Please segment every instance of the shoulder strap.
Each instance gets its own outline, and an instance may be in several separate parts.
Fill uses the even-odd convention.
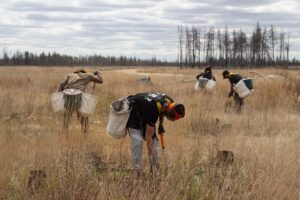
[[[158,97],[154,98],[154,100],[156,103],[158,108],[159,114],[163,113],[165,110],[165,106],[164,106],[166,103],[169,104],[175,101],[172,98],[165,94],[157,94],[157,96]]]
[[[164,113],[164,108],[162,104],[160,102],[156,102],[159,113],[160,115],[163,111]]]
[[[165,103],[171,104],[170,103],[174,102],[174,100],[170,97],[168,95],[159,93],[151,92],[149,93],[141,93],[134,95],[137,96],[145,96],[145,98],[149,98],[153,100],[155,102],[156,102],[157,107],[160,115],[162,113],[165,111],[164,108]]]

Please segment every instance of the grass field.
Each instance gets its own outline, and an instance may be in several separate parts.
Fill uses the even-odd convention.
[[[300,200],[300,97],[300,84],[295,77],[300,76],[300,71],[269,69],[252,70],[253,69],[235,70],[245,76],[256,78],[254,82],[255,92],[245,100],[245,106],[242,114],[236,114],[231,107],[225,109],[230,82],[221,78],[222,69],[213,71],[219,83],[212,94],[194,90],[194,77],[201,71],[197,69],[155,68],[126,69],[106,68],[96,68],[102,72],[104,84],[96,86],[96,90],[89,92],[98,95],[98,101],[96,113],[90,117],[90,133],[86,136],[81,133],[80,125],[75,116],[71,124],[69,137],[62,133],[62,113],[54,113],[51,108],[50,99],[52,93],[56,92],[58,84],[67,73],[73,72],[77,68],[41,67],[0,67],[0,199],[169,199],[245,199]],[[110,102],[119,97],[145,91],[165,92],[179,102],[185,103],[186,117],[176,122],[165,121],[165,130],[166,149],[160,160],[160,168],[154,175],[150,174],[145,149],[143,160],[143,173],[139,178],[126,168],[130,168],[130,140],[128,136],[124,139],[118,140],[113,139],[106,134],[106,126],[108,119]],[[32,170],[43,170],[46,175],[38,189],[28,190],[28,180]],[[216,166],[216,155],[219,150],[233,151],[234,163],[228,166]],[[139,80],[138,73],[150,72],[152,85]],[[270,74],[284,76],[268,80],[261,76],[249,73],[253,71],[266,75]],[[85,68],[91,71],[95,68]]]

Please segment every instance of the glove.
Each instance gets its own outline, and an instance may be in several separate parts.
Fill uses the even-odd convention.
[[[164,130],[163,124],[159,124],[158,130],[158,134],[162,134],[165,133],[165,128]]]

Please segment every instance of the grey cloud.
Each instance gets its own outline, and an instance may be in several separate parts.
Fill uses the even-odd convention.
[[[244,6],[242,7],[249,6],[253,6],[270,5],[271,3],[278,2],[280,1],[278,0],[223,0],[222,3],[223,5],[238,6]]]
[[[17,3],[8,8],[11,11],[30,12],[39,12],[43,13],[48,12],[70,12],[74,13],[78,12],[79,13],[86,12],[90,12],[94,10],[97,11],[102,11],[97,8],[97,10],[94,8],[79,7],[65,6],[49,6],[42,4],[31,3],[27,3],[23,2],[24,3]],[[102,10],[106,10],[113,9],[113,8],[105,6],[104,7],[103,5]]]
[[[90,2],[82,3],[82,4],[78,6],[70,5],[53,5],[49,6],[42,3],[37,3],[19,2],[12,5],[7,8],[12,11],[16,11],[31,12],[29,11],[38,12],[61,12],[65,13],[69,12],[74,13],[87,13],[94,12],[111,11],[117,9],[137,8],[138,9],[145,8],[152,5],[154,5],[149,2],[151,1],[146,2],[140,1],[135,3],[127,4],[122,4],[102,3],[97,1],[95,2]]]
[[[241,28],[251,33],[258,20],[262,26],[273,24],[280,29],[290,32],[291,40],[295,38],[300,38],[299,24],[299,15],[285,12],[277,13],[273,13],[267,10],[264,12],[255,12],[248,8],[263,5],[267,5],[271,2],[270,0],[252,1],[224,0],[220,1],[216,0],[188,1],[189,6],[185,6],[180,3],[171,5],[170,1],[150,0],[146,1],[132,0],[126,3],[122,2],[118,4],[108,3],[90,0],[82,1],[76,6],[62,4],[49,6],[41,3],[26,3],[24,2],[12,4],[7,3],[7,15],[13,14],[15,19],[20,14],[19,21],[14,21],[9,24],[0,24],[0,39],[7,38],[11,41],[17,41],[16,46],[19,45],[31,47],[35,49],[55,49],[55,51],[62,51],[75,52],[82,48],[86,52],[95,52],[138,55],[142,52],[151,57],[155,52],[168,57],[176,57],[176,53],[178,40],[177,29],[177,25],[189,26],[194,25],[202,29],[212,27],[223,29],[227,24],[229,28],[237,29]],[[290,46],[295,50],[300,49],[300,42],[298,41]],[[234,7],[229,10],[225,9],[226,4]],[[56,29],[63,31],[59,32],[55,32]],[[82,27],[77,30],[76,27]]]
[[[219,6],[240,6],[244,7],[255,6],[267,5],[276,2],[280,2],[280,0],[201,0],[201,3],[206,3],[210,5],[212,6],[210,7]],[[200,1],[198,0],[190,0],[190,2],[197,3]]]
[[[53,16],[41,13],[35,13],[33,14],[28,14],[25,18],[25,19],[38,22],[40,23],[55,22],[59,24],[59,23],[72,22],[84,22],[97,21],[101,20],[101,19],[94,17],[87,18],[83,18],[78,15],[70,16],[66,16],[62,15],[58,16],[59,15]]]
[[[250,22],[254,23],[257,21],[262,21],[275,24],[282,21],[286,22],[296,20],[300,20],[300,15],[293,14],[284,12],[280,13],[274,13],[266,11],[262,13],[239,10],[238,8],[234,10],[227,10],[220,6],[215,7],[205,7],[189,9],[182,9],[174,7],[165,10],[164,16],[171,19],[175,20],[179,20],[183,23],[200,24],[204,24],[208,22],[212,19],[217,21],[221,24],[228,24],[228,22],[233,23],[244,24],[246,20],[246,22]]]

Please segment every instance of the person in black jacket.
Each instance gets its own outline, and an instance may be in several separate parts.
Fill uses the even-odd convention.
[[[234,73],[230,73],[228,70],[224,70],[222,74],[223,75],[223,79],[228,79],[231,85],[230,91],[228,96],[229,98],[233,96],[234,98],[235,104],[237,107],[237,111],[240,112],[241,112],[242,106],[244,105],[243,100],[234,90],[234,85],[236,85],[243,77],[238,74]]]
[[[204,71],[204,72],[201,73],[196,76],[196,78],[198,81],[200,77],[203,78],[211,79],[212,80],[216,81],[215,77],[212,75],[212,72],[211,67],[206,67]]]
[[[159,144],[156,132],[155,124],[159,119],[159,124],[158,133],[162,135],[165,131],[163,125],[163,120],[165,116],[168,120],[175,121],[184,117],[185,113],[185,108],[183,104],[177,104],[172,98],[165,94],[155,93],[151,92],[149,93],[140,93],[129,97],[130,105],[131,103],[132,108],[129,119],[127,123],[128,131],[132,142],[131,145],[131,152],[132,168],[136,170],[140,169],[140,165],[142,157],[143,141],[145,141],[147,145],[148,156],[150,164],[150,170],[152,171],[157,168],[158,164],[158,156]]]

